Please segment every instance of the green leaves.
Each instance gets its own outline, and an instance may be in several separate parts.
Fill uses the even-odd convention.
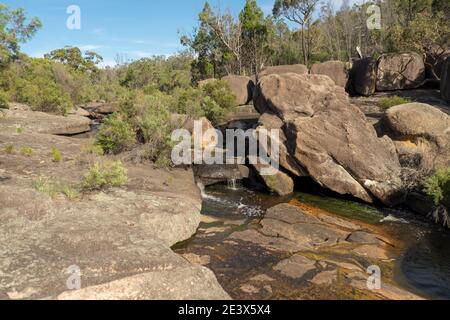
[[[60,62],[71,67],[72,69],[83,72],[90,72],[94,73],[98,71],[97,65],[103,61],[103,59],[100,55],[96,53],[91,51],[87,51],[84,55],[78,47],[65,46],[65,48],[54,50],[44,56],[47,59]]]
[[[0,3],[0,63],[4,65],[10,61],[18,58],[20,49],[20,43],[24,43],[31,39],[34,35],[42,26],[41,21],[36,17],[29,19],[26,16],[26,12],[21,8],[13,10],[9,9],[6,5]]]

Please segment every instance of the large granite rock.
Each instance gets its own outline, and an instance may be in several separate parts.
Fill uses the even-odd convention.
[[[93,142],[88,139],[77,139],[25,131],[20,134],[0,130],[0,238],[0,298],[7,299],[221,299],[229,298],[210,271],[193,265],[169,248],[175,244],[191,237],[196,231],[201,219],[201,195],[195,183],[192,170],[179,169],[170,171],[153,169],[149,165],[126,164],[128,181],[124,187],[84,193],[72,200],[57,191],[53,196],[47,191],[49,185],[56,185],[60,191],[65,186],[78,186],[91,164],[106,159],[83,150]],[[62,155],[62,161],[55,164],[49,154],[52,147],[58,148]],[[73,277],[80,275],[81,291],[72,291]],[[29,157],[18,152],[23,145],[33,149],[33,154]],[[38,177],[44,177],[48,187],[37,188]],[[7,145],[14,145],[14,151],[9,153],[3,151]]]
[[[278,75],[286,73],[307,74],[309,73],[308,69],[305,65],[301,64],[296,64],[294,65],[288,65],[270,66],[265,68],[260,72],[259,77],[260,78],[269,75],[274,74],[278,74]]]
[[[351,86],[350,89],[353,94],[365,96],[369,96],[375,93],[376,89],[377,71],[377,63],[374,59],[370,58],[363,58],[365,59],[356,60],[353,64],[352,68],[350,72],[350,82]]]
[[[194,168],[194,173],[197,181],[201,182],[203,186],[208,186],[221,183],[225,183],[231,180],[243,180],[249,178],[249,168],[243,165],[233,164],[225,164],[221,165],[196,165]]]
[[[437,80],[441,79],[444,69],[446,59],[450,58],[450,49],[443,50],[442,48],[438,47],[432,49],[426,53],[426,78],[428,79]]]
[[[244,76],[233,75],[229,75],[222,78],[222,80],[228,83],[232,92],[233,92],[236,97],[236,101],[239,106],[246,105],[252,100],[253,92],[255,86],[254,82],[250,77]]]
[[[109,103],[105,102],[93,102],[88,104],[80,106],[82,108],[89,111],[90,112],[103,115],[108,115],[118,111],[119,108],[118,103],[114,103],[110,102]]]
[[[450,57],[448,57],[445,62],[442,70],[441,77],[441,86],[440,88],[443,99],[450,103]]]
[[[294,182],[290,176],[283,172],[279,170],[273,175],[265,175],[261,174],[261,169],[265,167],[261,165],[253,165],[260,178],[264,183],[268,190],[273,193],[280,196],[286,196],[292,194],[294,191]]]
[[[336,86],[332,80],[325,76],[309,75],[284,74],[267,76],[262,79],[255,91],[255,99],[256,107],[261,113],[268,112],[275,113],[286,125],[285,133],[290,145],[289,149],[297,162],[301,165],[316,182],[325,187],[341,194],[349,194],[368,202],[372,202],[374,197],[388,205],[396,204],[400,199],[402,184],[400,177],[400,165],[393,143],[388,137],[378,138],[375,130],[358,108],[350,103],[348,97],[343,88]]]
[[[416,103],[411,103],[393,107],[388,110],[381,123],[382,131],[393,139],[400,157],[405,165],[429,172],[439,167],[450,165],[450,116],[436,108],[426,104]]]
[[[415,53],[404,53],[400,54],[385,54],[380,57],[378,63],[377,80],[376,87],[377,91],[388,91],[410,89],[416,88],[422,85],[425,79],[425,68],[424,59],[422,55]]]
[[[311,68],[310,73],[313,74],[325,75],[329,77],[334,81],[336,85],[346,88],[348,84],[349,75],[346,66],[344,62],[338,61],[326,61],[328,62],[314,64]]]
[[[17,128],[21,128],[24,131],[36,133],[44,133],[58,135],[73,135],[87,132],[91,130],[91,121],[89,118],[75,115],[70,115],[66,117],[49,114],[45,113],[22,110],[14,110],[2,110],[0,116],[0,126],[1,131],[16,132]]]
[[[299,176],[299,177],[307,175],[304,169],[297,163],[295,159],[291,154],[288,149],[288,143],[287,138],[283,130],[284,124],[282,120],[274,114],[268,113],[264,113],[259,119],[259,125],[257,130],[260,135],[265,134],[270,145],[273,143],[277,143],[279,147],[279,165],[294,176]],[[270,134],[267,134],[272,130],[278,130],[279,134],[279,138],[278,141],[272,141]],[[268,155],[272,155],[271,149],[269,147]]]

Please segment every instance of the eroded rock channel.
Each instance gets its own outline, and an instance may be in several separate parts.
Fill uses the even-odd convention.
[[[176,245],[173,250],[193,263],[206,266],[215,273],[220,284],[234,299],[402,299],[448,298],[450,285],[446,278],[448,267],[446,249],[440,246],[438,241],[447,241],[448,234],[425,220],[418,218],[411,219],[411,213],[381,208],[346,200],[302,193],[298,193],[288,198],[278,198],[242,188],[232,189],[224,185],[217,185],[206,189],[204,196],[202,222],[196,235],[189,240]],[[369,272],[375,266],[381,269],[381,290],[368,289]]]

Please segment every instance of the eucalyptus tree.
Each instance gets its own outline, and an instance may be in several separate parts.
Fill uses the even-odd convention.
[[[308,45],[309,40],[309,28],[311,24],[312,17],[319,0],[276,0],[274,5],[273,12],[274,16],[278,17],[281,16],[292,22],[296,23],[300,26],[302,50],[304,62],[305,65],[308,65],[309,60],[310,56],[310,49]]]

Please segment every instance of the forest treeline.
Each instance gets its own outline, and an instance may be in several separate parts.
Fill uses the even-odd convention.
[[[28,18],[24,9],[12,9],[0,3],[0,105],[6,106],[8,100],[25,103],[37,110],[65,114],[74,106],[96,101],[116,101],[131,94],[153,95],[171,106],[171,111],[199,115],[208,115],[213,120],[219,121],[228,110],[223,110],[224,101],[218,101],[220,96],[213,92],[206,93],[195,85],[199,80],[221,77],[228,74],[255,75],[265,66],[302,63],[309,66],[316,62],[331,60],[349,61],[358,56],[376,56],[385,52],[414,51],[427,55],[429,64],[438,63],[439,57],[448,51],[450,32],[450,2],[446,0],[386,0],[374,2],[380,9],[380,29],[370,29],[367,22],[378,12],[370,8],[370,3],[350,6],[347,0],[337,9],[332,1],[306,0],[276,0],[272,14],[266,16],[255,0],[247,0],[241,12],[236,16],[212,7],[207,1],[199,15],[198,26],[189,34],[181,34],[180,39],[186,50],[169,57],[158,56],[141,59],[137,61],[118,61],[115,67],[99,68],[103,58],[94,52],[83,52],[78,48],[70,46],[52,51],[41,58],[31,58],[21,52],[20,44],[30,40],[42,25],[38,18]],[[210,88],[220,92],[224,88]]]
[[[196,57],[192,67],[194,79],[202,79],[222,76],[229,73],[250,75],[257,74],[264,66],[301,63],[309,66],[314,63],[330,60],[350,61],[357,56],[375,56],[388,52],[414,51],[432,56],[434,61],[448,49],[450,40],[450,2],[446,0],[390,0],[376,1],[350,6],[349,1],[344,0],[342,6],[336,8],[333,1],[305,0],[275,0],[273,14],[266,16],[255,0],[248,0],[237,18],[230,13],[214,9],[207,1],[199,17],[199,24],[192,34],[183,36],[182,41]]]

